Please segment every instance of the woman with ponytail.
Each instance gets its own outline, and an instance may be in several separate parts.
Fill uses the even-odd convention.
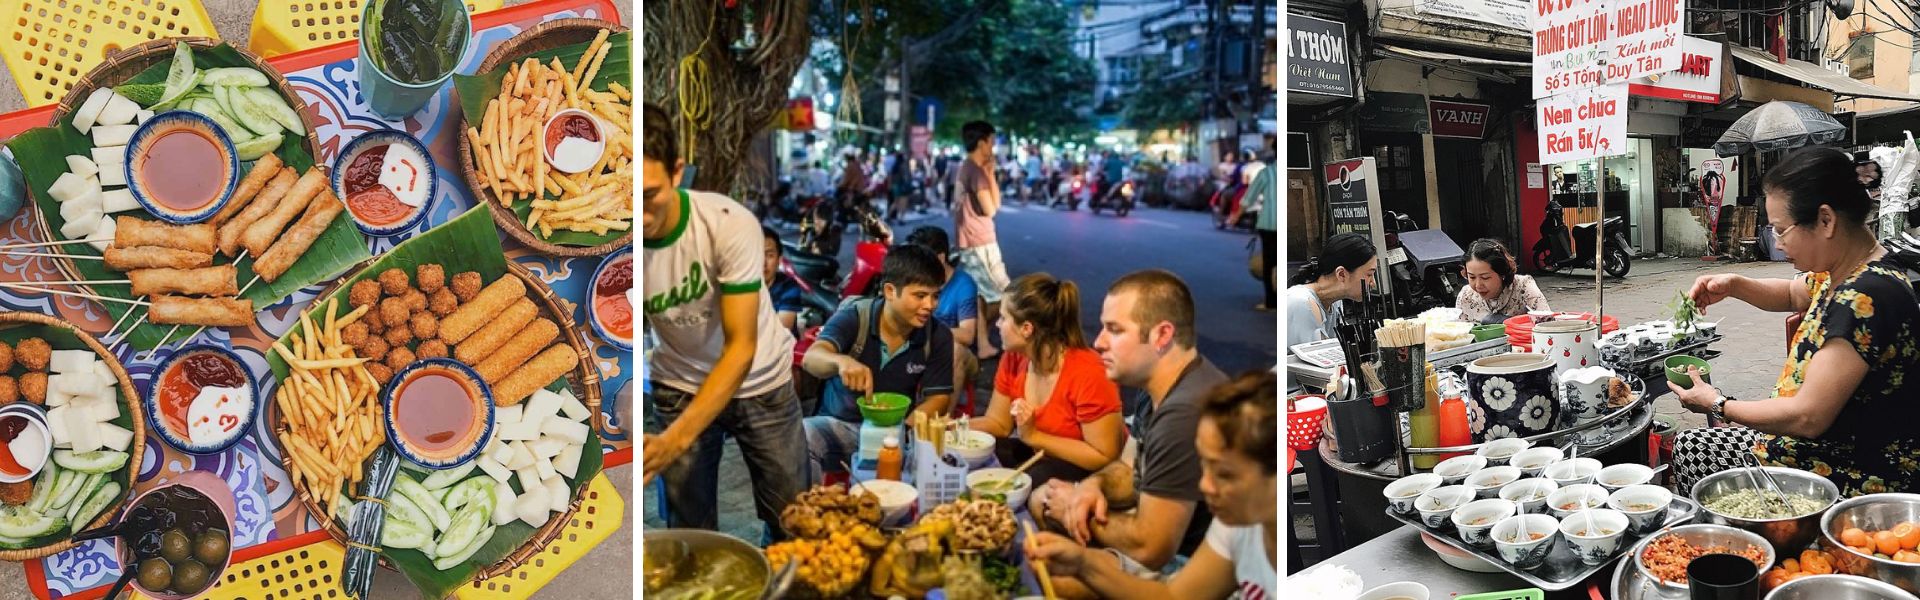
[[[1335,337],[1335,328],[1342,310],[1341,301],[1362,301],[1375,276],[1378,265],[1376,248],[1365,235],[1350,232],[1335,235],[1326,242],[1320,255],[1310,261],[1295,273],[1286,292],[1286,347]],[[1289,373],[1287,381],[1289,391],[1296,390],[1298,386]]]
[[[1101,357],[1088,344],[1080,324],[1080,295],[1076,285],[1041,272],[1018,278],[1007,288],[997,323],[1006,350],[999,363],[988,414],[972,423],[973,429],[988,432],[1000,440],[995,451],[1002,465],[1012,467],[1024,463],[1037,451],[1045,451],[1046,457],[1028,470],[1036,487],[1054,478],[1077,482],[1120,457],[1126,437],[1117,385],[1107,378]]]

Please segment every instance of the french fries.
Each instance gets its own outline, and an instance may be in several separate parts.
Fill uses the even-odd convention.
[[[490,100],[478,125],[465,131],[481,183],[509,207],[530,206],[525,226],[541,238],[551,238],[557,231],[576,231],[603,235],[611,231],[630,231],[633,215],[631,203],[633,174],[632,92],[618,82],[610,83],[604,92],[590,87],[610,49],[608,30],[602,29],[571,68],[555,58],[544,64],[531,58],[510,65],[498,97]],[[556,113],[572,107],[595,115],[604,128],[605,148],[594,168],[572,175],[552,170],[544,158],[544,124]]]
[[[351,493],[362,476],[360,464],[385,441],[378,393],[381,387],[364,366],[368,359],[354,356],[354,350],[342,340],[341,330],[360,319],[370,308],[366,305],[336,319],[337,299],[330,299],[318,311],[324,315],[324,328],[317,327],[310,312],[301,316],[301,333],[292,337],[289,344],[274,343],[273,348],[289,366],[290,376],[283,380],[274,400],[286,423],[278,434],[289,455],[290,476],[318,501],[325,519],[339,517],[340,499]]]

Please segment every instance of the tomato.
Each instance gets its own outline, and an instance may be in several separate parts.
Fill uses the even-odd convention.
[[[1842,544],[1852,547],[1871,545],[1871,539],[1865,531],[1856,527],[1844,529],[1839,538]]]

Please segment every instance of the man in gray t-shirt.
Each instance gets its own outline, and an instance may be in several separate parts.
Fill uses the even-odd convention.
[[[1031,514],[1047,516],[1048,524],[1086,544],[1102,547],[1122,558],[1131,571],[1142,574],[1158,572],[1178,555],[1191,553],[1202,541],[1211,518],[1200,490],[1201,464],[1194,442],[1198,428],[1200,403],[1213,388],[1230,380],[1224,373],[1197,352],[1192,293],[1179,278],[1163,270],[1144,270],[1124,276],[1110,287],[1102,305],[1100,334],[1095,343],[1110,378],[1119,384],[1142,390],[1149,400],[1134,418],[1139,450],[1133,465],[1117,461],[1077,484],[1053,481],[1033,493],[1029,507]],[[1056,578],[1055,585],[1078,585],[1064,580]]]

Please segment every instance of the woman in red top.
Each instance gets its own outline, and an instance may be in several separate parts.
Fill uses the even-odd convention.
[[[1020,277],[1006,289],[998,325],[1005,347],[995,380],[995,389],[986,416],[973,422],[973,429],[989,432],[1001,440],[996,449],[1001,464],[1010,467],[1026,462],[1036,450],[1045,451],[1047,457],[1028,470],[1036,485],[1057,477],[1077,481],[1119,458],[1126,440],[1118,387],[1107,378],[1099,355],[1089,347],[1080,326],[1080,299],[1076,284],[1039,273]]]

